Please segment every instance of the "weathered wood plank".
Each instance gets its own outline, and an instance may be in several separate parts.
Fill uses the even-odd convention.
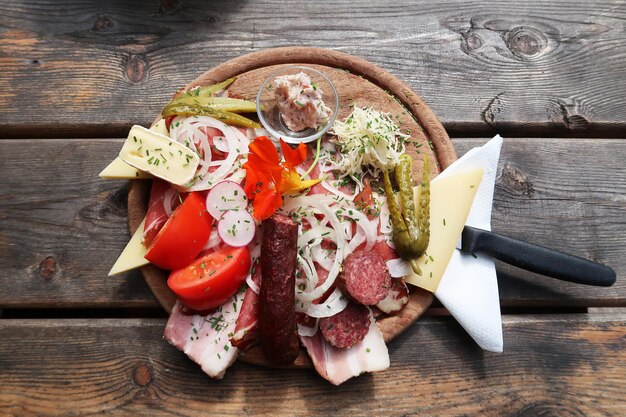
[[[500,293],[504,305],[549,305],[564,300],[571,306],[593,306],[595,297],[601,298],[609,305],[626,306],[626,266],[623,257],[626,240],[626,167],[623,162],[626,158],[626,148],[621,140],[569,139],[534,139],[505,139],[498,171],[492,216],[492,230],[513,237],[525,240],[608,265],[615,269],[619,280],[612,288],[599,288],[567,283],[523,271],[502,263],[497,264]],[[459,155],[486,141],[477,139],[457,139],[452,141]]]
[[[155,307],[159,305],[138,271],[115,277],[107,277],[107,272],[129,239],[127,223],[127,181],[103,181],[96,175],[119,152],[120,140],[77,141],[45,140],[25,141],[3,140],[0,144],[3,162],[0,166],[2,185],[0,189],[0,260],[2,267],[0,274],[0,308],[25,307],[49,308],[108,307]]]
[[[622,99],[626,94],[626,32],[623,27],[626,13],[622,0],[594,1],[563,0],[549,3],[537,0],[520,3],[459,1],[439,2],[398,0],[381,3],[353,0],[304,3],[291,0],[279,2],[185,1],[101,2],[81,0],[61,5],[56,2],[3,2],[0,6],[0,135],[6,137],[122,136],[132,123],[149,124],[175,90],[211,67],[233,57],[273,46],[306,45],[337,49],[366,58],[399,76],[424,97],[453,135],[486,134],[496,130],[518,136],[548,134],[618,137],[626,132],[626,105]]]
[[[452,319],[428,318],[420,320],[398,339],[390,344],[391,369],[377,374],[362,376],[335,388],[310,370],[275,370],[236,363],[221,381],[211,380],[192,362],[161,338],[165,322],[159,319],[67,320],[0,320],[0,409],[3,415],[57,415],[62,413],[121,415],[221,415],[331,415],[344,416],[367,415],[480,415],[484,416],[585,415],[621,416],[626,413],[623,397],[626,378],[626,315],[581,315],[552,316],[505,316],[504,321],[505,353],[499,354],[482,352]]]
[[[0,178],[4,179],[0,193],[0,262],[4,267],[0,277],[0,308],[67,307],[123,307],[156,306],[156,302],[137,272],[110,278],[105,276],[129,238],[126,220],[126,181],[100,180],[96,175],[116,154],[122,143],[121,139],[77,140],[5,140],[1,142],[3,157],[12,164],[0,164]],[[626,306],[626,260],[623,255],[626,242],[626,218],[623,214],[626,206],[626,144],[623,140],[600,139],[506,139],[503,148],[494,204],[493,230],[607,264],[617,271],[618,281],[612,288],[599,288],[576,285],[538,276],[504,265],[498,265],[502,306]],[[485,139],[458,139],[453,141],[459,155],[484,143]]]

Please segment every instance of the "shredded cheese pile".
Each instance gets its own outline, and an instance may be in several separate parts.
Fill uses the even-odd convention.
[[[402,133],[389,114],[380,112],[371,108],[355,107],[353,111],[344,122],[336,120],[330,132],[336,136],[333,142],[340,146],[341,157],[335,164],[335,168],[343,172],[343,176],[349,176],[355,178],[361,178],[365,170],[369,171],[372,176],[377,177],[381,169],[392,169],[399,161],[399,156],[405,152],[404,142],[411,136]]]

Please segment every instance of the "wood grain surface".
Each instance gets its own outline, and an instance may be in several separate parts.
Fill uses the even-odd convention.
[[[146,285],[139,271],[135,271],[115,277],[107,277],[108,272],[130,238],[127,223],[127,202],[128,180],[101,180],[97,174],[118,154],[123,140],[56,140],[0,140],[0,153],[4,162],[0,163],[0,277],[0,308],[55,308],[156,307],[158,303]]]
[[[519,136],[543,134],[623,137],[626,130],[626,76],[625,8],[622,0],[600,1],[561,0],[553,3],[536,0],[514,3],[506,1],[394,1],[374,3],[364,0],[347,0],[314,2],[280,1],[111,1],[79,0],[62,4],[52,0],[36,2],[0,2],[0,135],[4,137],[123,136],[132,123],[148,124],[170,97],[174,90],[208,69],[228,59],[265,48],[298,45],[324,47],[351,53],[373,62],[395,74],[423,96],[453,135],[486,135],[497,131]]]
[[[99,179],[97,173],[119,152],[123,139],[91,140],[73,139],[69,140],[1,140],[1,153],[12,164],[0,164],[0,265],[0,308],[81,307],[154,307],[159,306],[137,271],[115,277],[106,277],[107,273],[129,238],[127,222],[127,181]],[[626,191],[626,141],[610,139],[508,139],[504,141],[494,200],[493,230],[607,264],[617,270],[617,282],[612,288],[595,288],[557,281],[498,264],[502,306],[626,306],[626,260],[624,254]],[[453,143],[460,156],[473,147],[482,145],[487,139],[454,139]]]
[[[488,416],[623,416],[626,412],[626,403],[622,401],[626,379],[626,314],[604,315],[508,316],[503,319],[505,354],[482,352],[453,320],[446,318],[427,318],[419,321],[390,345],[391,369],[353,379],[338,387],[332,386],[310,370],[273,370],[237,362],[221,381],[209,379],[195,364],[161,338],[165,321],[160,319],[56,320],[0,320],[0,408],[3,414],[19,416],[78,415],[220,416],[261,415],[282,416],[311,415],[357,416],[364,415],[411,416],[475,415]]]

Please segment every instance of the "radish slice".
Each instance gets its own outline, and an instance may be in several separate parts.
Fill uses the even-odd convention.
[[[206,208],[210,215],[215,219],[220,219],[225,211],[244,211],[248,203],[247,198],[243,189],[240,185],[233,181],[222,181],[214,186],[209,192],[206,199]]]
[[[252,216],[247,210],[230,210],[225,212],[224,212],[218,223],[218,231],[219,235],[226,244],[236,247],[241,247],[250,243],[254,237],[256,228],[256,225]]]

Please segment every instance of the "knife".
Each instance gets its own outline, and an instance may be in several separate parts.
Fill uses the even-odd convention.
[[[461,250],[469,253],[482,252],[511,265],[533,272],[573,283],[607,287],[612,285],[616,279],[616,274],[614,270],[607,266],[552,249],[488,231],[468,226],[465,226],[462,233],[461,242]]]

